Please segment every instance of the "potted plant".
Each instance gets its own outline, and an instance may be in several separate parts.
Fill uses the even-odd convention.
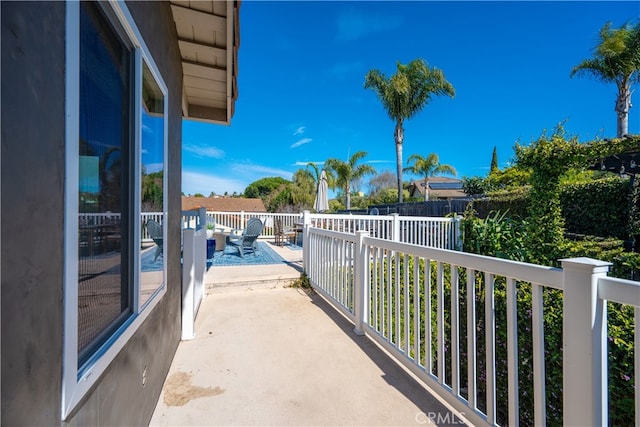
[[[212,223],[207,223],[206,228],[206,237],[208,240],[214,238],[214,233],[215,225]]]

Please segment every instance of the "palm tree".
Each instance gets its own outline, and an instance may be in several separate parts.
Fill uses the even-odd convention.
[[[447,173],[455,176],[457,172],[454,167],[448,164],[440,164],[438,155],[436,153],[432,153],[425,157],[418,154],[413,154],[409,156],[408,161],[409,166],[403,169],[407,172],[422,176],[424,177],[425,191],[425,201],[429,201],[429,190],[428,179],[438,173]]]
[[[571,76],[578,75],[588,75],[607,83],[615,83],[618,89],[617,97],[614,110],[617,114],[617,138],[628,134],[628,114],[631,107],[631,97],[633,84],[640,82],[640,22],[633,26],[627,24],[617,29],[612,29],[610,21],[604,25],[600,31],[600,42],[596,45],[593,58],[584,60],[572,69]]]
[[[335,188],[335,177],[332,171],[325,168],[320,169],[316,163],[312,162],[308,162],[306,166],[308,172],[313,178],[316,184],[316,190],[318,184],[320,180],[322,170],[325,170],[328,186],[330,188]],[[308,169],[311,168],[311,171]]]
[[[331,158],[325,162],[326,170],[335,174],[335,180],[333,184],[329,182],[330,188],[334,188],[339,185],[345,192],[346,199],[345,204],[346,209],[349,210],[351,203],[351,187],[353,182],[367,175],[375,174],[375,170],[371,165],[365,164],[356,164],[368,154],[363,151],[358,151],[351,156],[348,162],[345,162],[339,159]]]
[[[453,86],[446,80],[443,72],[435,67],[431,67],[422,59],[415,59],[407,65],[397,62],[397,72],[388,78],[377,69],[370,70],[365,77],[365,89],[373,89],[376,93],[388,115],[395,123],[395,130],[394,135],[396,147],[398,200],[401,204],[403,200],[402,175],[402,146],[404,138],[404,130],[403,125],[404,121],[411,118],[423,109],[433,95],[448,95],[452,98],[455,94]]]

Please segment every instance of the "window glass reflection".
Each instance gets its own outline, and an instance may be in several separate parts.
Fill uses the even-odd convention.
[[[147,65],[143,60],[142,99],[141,181],[141,193],[142,229],[140,234],[142,238],[141,245],[141,279],[140,304],[144,305],[163,283],[165,267],[164,256],[163,198],[164,182],[164,160],[165,132],[164,95]]]
[[[127,232],[128,214],[130,210],[128,185],[131,138],[129,95],[131,76],[131,52],[123,43],[97,5],[83,2],[80,9],[80,40],[79,167],[78,295],[78,366],[82,365],[108,337],[132,312],[132,284],[129,278],[127,243],[129,236]]]

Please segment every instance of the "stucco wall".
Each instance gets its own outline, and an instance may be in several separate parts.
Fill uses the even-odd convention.
[[[62,338],[63,324],[63,249],[65,124],[64,117],[65,4],[61,2],[1,2],[2,45],[1,206],[1,334],[1,425],[67,425],[61,421]],[[147,425],[150,419],[180,337],[181,282],[179,244],[164,246],[168,265],[168,290],[163,299],[116,358],[69,420],[68,425]],[[169,151],[167,159],[169,214],[168,241],[180,242],[181,94],[182,77],[174,25],[168,3],[132,2],[127,4],[169,89]],[[147,366],[146,386],[142,386],[142,370]]]

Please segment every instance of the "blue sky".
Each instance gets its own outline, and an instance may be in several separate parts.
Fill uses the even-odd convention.
[[[419,113],[405,124],[404,163],[410,154],[438,153],[441,162],[455,166],[459,177],[487,176],[493,148],[497,147],[500,167],[508,166],[516,142],[527,144],[562,121],[567,132],[583,141],[616,136],[616,117],[613,108],[617,87],[588,78],[569,77],[572,67],[591,56],[601,27],[610,20],[615,27],[640,19],[640,1],[611,2],[488,2],[432,1],[392,2],[370,1],[339,2],[279,1],[243,1],[240,8],[239,93],[231,126],[219,126],[191,121],[183,121],[183,193],[241,193],[248,184],[264,177],[279,176],[290,179],[295,171],[314,161],[320,165],[330,156],[345,160],[356,151],[367,151],[366,159],[379,171],[395,171],[394,123],[387,116],[373,90],[364,90],[364,75],[374,67],[389,76],[396,71],[396,63],[421,58],[441,70],[457,92],[455,98],[436,97]],[[640,133],[640,92],[636,91],[629,119],[629,133]]]

